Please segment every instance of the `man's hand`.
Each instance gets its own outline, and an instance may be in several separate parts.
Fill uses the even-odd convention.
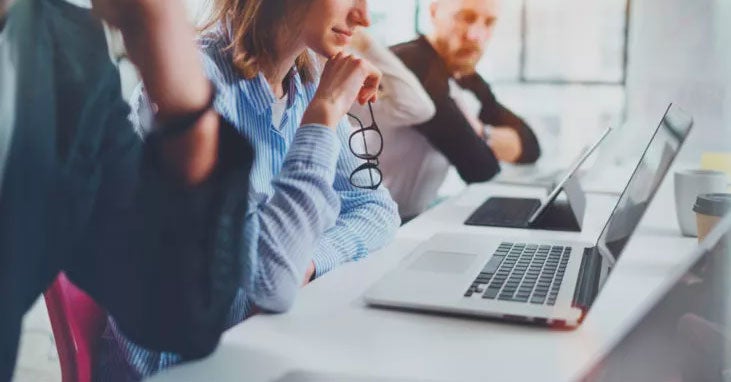
[[[495,127],[490,131],[489,145],[493,151],[498,160],[511,163],[516,163],[522,154],[522,143],[518,134],[514,129],[506,127]]]
[[[305,273],[304,281],[303,282],[302,286],[305,286],[310,283],[315,273],[315,266],[314,262],[310,262],[310,263]]]

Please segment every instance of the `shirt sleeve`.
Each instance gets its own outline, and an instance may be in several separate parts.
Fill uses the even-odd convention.
[[[432,98],[437,106],[437,111],[434,118],[422,124],[415,126],[416,130],[425,136],[433,146],[443,154],[457,170],[461,178],[468,183],[482,182],[492,179],[500,170],[499,162],[486,142],[477,135],[455,101],[449,96],[447,91],[442,94],[433,94]]]
[[[378,117],[378,124],[381,129],[398,128],[405,128],[428,121],[433,117],[436,111],[434,104],[420,83],[418,79],[403,63],[399,58],[386,47],[373,42],[365,51],[359,53],[382,72],[382,76],[378,101],[372,104],[374,112]],[[349,112],[364,121],[370,120],[370,114],[367,106],[354,103]]]
[[[518,134],[521,140],[522,148],[522,155],[518,158],[517,163],[535,163],[540,156],[540,148],[537,137],[527,123],[499,102],[492,91],[488,83],[478,74],[464,77],[459,80],[460,86],[473,92],[480,101],[482,106],[479,117],[482,122],[493,126],[508,127],[514,129]]]
[[[259,309],[270,312],[283,312],[289,308],[302,284],[305,273],[318,243],[327,229],[333,226],[342,204],[333,186],[336,174],[336,165],[341,148],[341,143],[333,129],[318,125],[307,125],[298,128],[278,174],[272,182],[273,192],[271,197],[261,198],[254,194],[250,195],[249,209],[245,221],[245,230],[242,234],[249,252],[255,254],[250,268],[252,272],[242,274],[241,286],[248,301]],[[236,100],[236,95],[230,93],[230,80],[237,77],[220,46],[215,43],[205,47],[203,57],[204,67],[210,79],[217,85],[218,97],[215,107],[220,114],[235,120],[237,116],[232,100]]]
[[[271,198],[252,208],[246,220],[246,235],[250,251],[257,254],[256,273],[248,296],[257,307],[266,311],[281,312],[289,309],[303,281],[305,272],[317,247],[318,242],[328,228],[333,226],[340,209],[340,199],[332,186],[335,176],[335,171],[340,145],[335,133],[327,126],[307,125],[299,128],[285,158],[282,170],[273,182],[274,193]]]
[[[348,261],[357,260],[382,247],[392,239],[400,223],[397,207],[386,188],[382,186],[375,190],[356,188],[350,184],[350,173],[364,162],[356,158],[347,148],[349,139],[352,129],[346,118],[339,125],[337,131],[340,143],[344,148],[340,153],[334,183],[334,187],[341,202],[341,207],[334,225],[327,230],[314,251],[315,277],[322,276],[337,266]]]

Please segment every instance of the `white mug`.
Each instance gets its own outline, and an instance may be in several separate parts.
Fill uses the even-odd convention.
[[[683,170],[675,173],[675,193],[676,211],[679,225],[682,233],[687,236],[697,236],[697,232],[696,217],[693,209],[697,196],[701,194],[716,193],[722,193],[727,191],[728,185],[728,179],[726,174],[720,171],[706,170]]]

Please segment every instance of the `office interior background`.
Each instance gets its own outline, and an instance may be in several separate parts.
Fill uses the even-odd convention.
[[[478,70],[491,84],[499,100],[524,118],[538,134],[545,153],[542,164],[559,168],[567,166],[584,146],[589,144],[608,126],[619,128],[600,156],[593,158],[589,164],[601,166],[615,164],[643,148],[643,140],[655,127],[668,103],[675,102],[695,117],[696,129],[678,160],[682,162],[699,161],[703,152],[724,150],[724,142],[731,140],[731,112],[724,105],[728,98],[731,45],[722,41],[731,31],[722,10],[731,0],[508,0],[502,2],[503,11],[494,35]],[[407,41],[430,31],[429,0],[368,0],[372,21],[369,31],[381,44],[391,45]],[[205,20],[210,0],[186,0],[193,21]],[[441,192],[442,196],[453,195],[465,186],[453,170]]]
[[[542,159],[558,166],[565,165],[607,126],[620,128],[614,135],[622,138],[622,145],[611,142],[594,161],[598,166],[621,162],[623,157],[643,148],[641,136],[649,136],[669,102],[676,102],[695,117],[696,128],[679,158],[680,162],[698,163],[703,152],[721,151],[728,148],[731,134],[731,0],[503,0],[504,9],[493,40],[478,70],[490,83],[501,101],[526,119],[537,131],[545,153]],[[57,355],[42,298],[26,318],[15,381],[60,381]],[[390,45],[409,40],[429,31],[428,0],[369,0],[373,23],[370,32],[379,42]],[[125,96],[129,96],[137,81],[136,76],[117,43],[111,54],[120,62]],[[193,21],[205,19],[209,0],[186,0]],[[443,192],[447,194],[458,192],[463,186],[454,173]],[[78,5],[89,6],[86,0],[73,0]]]

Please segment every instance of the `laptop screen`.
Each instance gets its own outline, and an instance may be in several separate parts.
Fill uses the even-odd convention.
[[[688,134],[693,124],[692,118],[677,107],[670,105],[667,110],[619,199],[598,240],[597,247],[604,257],[609,257],[612,263],[617,260],[635,229],[669,169]]]
[[[583,376],[581,381],[594,382],[657,381],[681,381],[690,382],[731,381],[731,304],[729,298],[729,291],[731,287],[731,248],[728,241],[731,237],[731,214],[716,225],[716,227],[685,264],[670,273],[662,286],[661,293],[646,305],[644,314],[626,334],[618,333],[622,338],[614,349]],[[720,238],[726,234],[725,244]]]

